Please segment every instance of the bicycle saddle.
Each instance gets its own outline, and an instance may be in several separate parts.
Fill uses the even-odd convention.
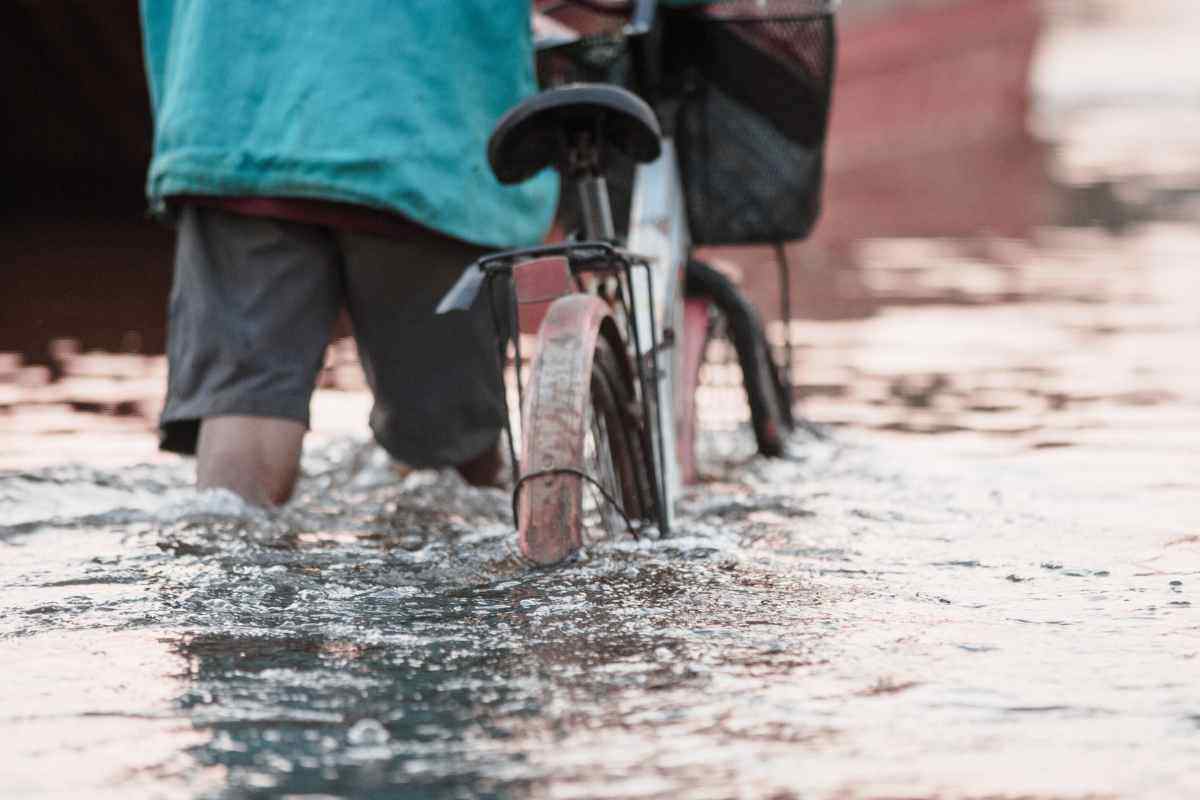
[[[592,134],[595,146],[612,148],[639,163],[656,160],[661,150],[661,131],[653,110],[639,97],[619,87],[603,84],[574,84],[541,92],[525,100],[511,109],[500,119],[492,133],[488,145],[488,160],[497,179],[504,184],[520,183],[548,166],[570,166],[570,147],[580,134]]]

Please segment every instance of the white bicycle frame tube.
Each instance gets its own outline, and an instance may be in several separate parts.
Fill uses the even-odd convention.
[[[635,320],[643,358],[656,340],[665,346],[656,354],[656,372],[663,425],[661,440],[665,457],[659,462],[658,436],[651,436],[657,463],[665,463],[664,492],[668,525],[673,523],[675,502],[680,490],[681,474],[676,448],[679,403],[689,400],[679,396],[676,378],[681,374],[681,348],[677,342],[683,317],[683,275],[691,244],[681,180],[672,139],[663,139],[661,156],[652,163],[639,165],[635,174],[627,248],[634,254],[649,257],[653,280],[648,281],[644,270],[635,269],[633,273]],[[653,337],[650,316],[651,282],[658,329]],[[652,432],[658,421],[652,418],[649,422]]]

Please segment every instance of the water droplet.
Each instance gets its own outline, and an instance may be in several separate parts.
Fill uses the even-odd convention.
[[[381,745],[387,742],[390,736],[387,730],[378,720],[367,718],[358,721],[350,729],[347,734],[347,739],[352,745],[361,746]]]

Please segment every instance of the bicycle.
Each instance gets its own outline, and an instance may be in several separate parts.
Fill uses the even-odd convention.
[[[793,429],[790,336],[786,344],[787,380],[774,363],[759,314],[726,276],[692,257],[695,199],[687,194],[671,129],[665,135],[659,119],[671,119],[677,96],[663,83],[664,25],[653,0],[614,4],[588,0],[569,0],[571,4],[610,14],[616,6],[631,17],[621,32],[540,43],[539,65],[557,57],[611,69],[617,58],[629,58],[626,79],[640,94],[611,83],[566,83],[545,90],[512,108],[497,124],[488,142],[488,160],[500,183],[518,183],[551,166],[576,187],[580,231],[560,243],[490,254],[471,265],[439,305],[439,313],[469,307],[482,292],[491,304],[502,367],[512,351],[520,413],[521,448],[509,423],[504,427],[513,469],[513,514],[522,555],[541,565],[560,562],[598,535],[611,535],[621,528],[638,535],[651,527],[668,536],[680,485],[694,479],[695,391],[714,320],[725,320],[738,355],[760,453],[781,455],[788,430]],[[617,231],[607,180],[623,166],[633,171],[627,230]],[[801,21],[833,13],[829,0],[791,0],[806,7]],[[536,350],[527,381],[523,375],[522,334],[537,336]],[[737,23],[736,3],[723,3],[717,19]],[[726,239],[767,230],[751,219]],[[766,3],[753,0],[749,21],[763,23]],[[786,223],[811,228],[814,209]],[[830,26],[824,78],[832,74],[832,30]],[[729,221],[704,219],[703,232],[714,232]],[[682,16],[671,21],[677,31],[695,21]],[[827,95],[817,144],[823,143]],[[595,56],[596,47],[608,53],[609,62]],[[775,223],[772,232],[797,232]],[[781,276],[787,277],[781,247]]]

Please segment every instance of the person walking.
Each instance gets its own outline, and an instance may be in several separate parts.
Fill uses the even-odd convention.
[[[495,335],[485,298],[466,315],[435,316],[436,301],[468,264],[488,250],[536,244],[550,225],[557,194],[556,177],[548,173],[514,188],[497,183],[485,161],[486,138],[502,112],[535,90],[529,0],[357,0],[353,3],[183,0],[141,0],[144,51],[155,131],[146,189],[152,210],[178,225],[168,324],[168,387],[160,425],[162,450],[197,455],[197,486],[226,488],[259,505],[283,504],[294,490],[313,388],[340,309],[347,309],[374,404],[369,423],[376,440],[393,458],[416,467],[456,466],[471,483],[496,481],[503,408]]]

